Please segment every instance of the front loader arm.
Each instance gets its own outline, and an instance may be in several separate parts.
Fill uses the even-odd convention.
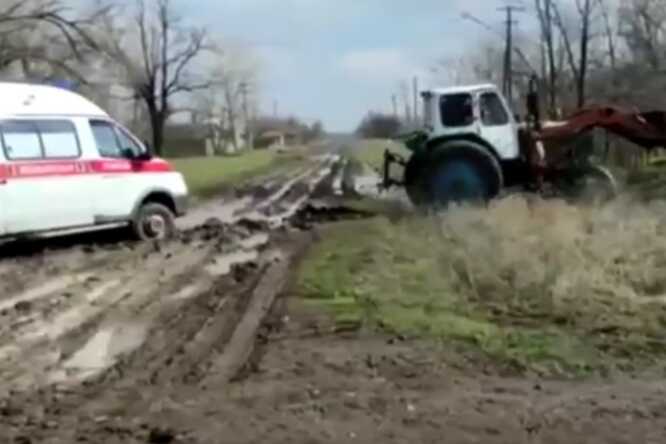
[[[597,128],[602,128],[648,150],[658,147],[666,147],[666,111],[657,111],[642,113],[611,106],[598,106],[581,109],[566,119],[560,125],[542,127],[537,134],[537,138],[542,141],[550,141],[572,139],[585,132]]]

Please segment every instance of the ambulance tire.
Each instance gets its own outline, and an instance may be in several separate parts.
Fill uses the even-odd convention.
[[[149,202],[140,207],[132,224],[132,228],[135,236],[140,240],[144,241],[167,240],[174,238],[177,233],[174,213],[167,207],[159,203]]]

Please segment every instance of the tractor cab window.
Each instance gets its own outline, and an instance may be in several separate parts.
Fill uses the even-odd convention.
[[[482,93],[480,100],[480,105],[481,119],[484,126],[498,126],[507,125],[509,122],[509,116],[505,108],[503,103],[497,94],[492,92]]]
[[[472,125],[474,123],[473,100],[472,95],[467,93],[461,93],[457,94],[449,94],[441,96],[440,101],[440,109],[442,121],[442,124],[447,127],[460,127]]]

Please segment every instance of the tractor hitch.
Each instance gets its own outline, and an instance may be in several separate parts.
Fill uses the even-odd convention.
[[[390,150],[386,149],[384,153],[382,185],[382,189],[388,189],[394,186],[403,186],[405,182],[398,180],[391,178],[391,169],[392,165],[396,164],[405,167],[407,163],[403,156],[392,152]]]

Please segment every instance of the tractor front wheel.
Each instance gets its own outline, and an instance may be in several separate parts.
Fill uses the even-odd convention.
[[[447,208],[451,203],[485,202],[497,196],[503,187],[503,177],[501,168],[497,160],[483,147],[471,142],[463,140],[445,142],[438,146],[433,147],[427,156],[413,156],[405,171],[405,182],[410,199],[417,205],[424,205]]]

